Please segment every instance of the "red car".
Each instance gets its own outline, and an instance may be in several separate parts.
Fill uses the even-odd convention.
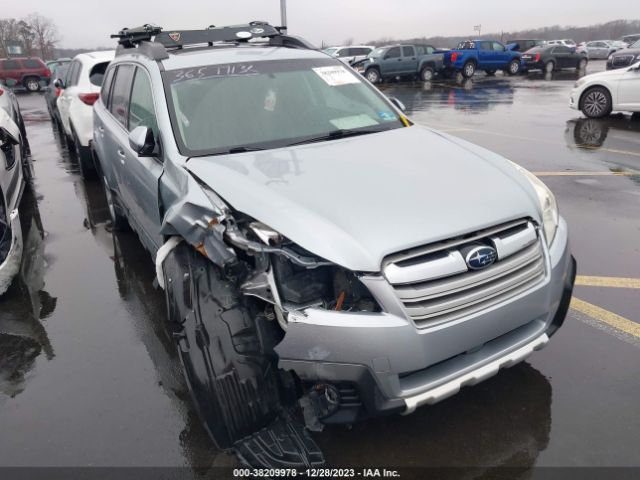
[[[40,58],[32,57],[30,58],[10,58],[0,60],[0,80],[4,80],[7,85],[11,85],[11,80],[15,81],[17,85],[22,86],[31,92],[36,92],[40,90],[42,86],[49,84],[51,72]]]

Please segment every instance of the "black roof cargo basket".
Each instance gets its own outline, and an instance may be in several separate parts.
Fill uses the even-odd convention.
[[[255,21],[248,24],[222,27],[211,26],[202,30],[186,30],[164,31],[160,26],[149,24],[134,28],[124,28],[117,34],[111,35],[111,38],[117,38],[119,43],[117,54],[131,53],[126,50],[137,48],[140,53],[156,60],[168,58],[168,50],[178,50],[188,46],[200,45],[211,46],[218,44],[231,44],[236,45],[254,39],[263,38],[268,39],[268,45],[294,48],[315,49],[315,47],[302,38],[286,35],[281,32],[287,28],[272,26],[266,22]]]

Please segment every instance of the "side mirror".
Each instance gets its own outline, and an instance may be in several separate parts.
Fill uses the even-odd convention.
[[[389,97],[389,101],[397,108],[403,112],[407,111],[405,106],[400,100],[395,97]]]
[[[59,78],[56,78],[53,83],[53,85],[54,87],[62,89],[65,88],[63,80]]]
[[[145,126],[138,126],[129,134],[128,138],[130,147],[140,156],[144,157],[147,156],[153,156],[155,148],[155,141],[153,131],[149,128]]]

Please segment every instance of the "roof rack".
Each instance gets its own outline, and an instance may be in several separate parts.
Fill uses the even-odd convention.
[[[119,33],[110,36],[118,39],[119,46],[116,51],[116,55],[132,53],[128,50],[135,48],[139,53],[158,61],[168,58],[168,51],[181,49],[187,46],[198,45],[230,44],[237,45],[253,39],[262,38],[268,39],[268,45],[292,48],[316,49],[312,44],[299,37],[283,34],[287,27],[276,27],[261,21],[253,21],[248,24],[222,27],[216,27],[212,25],[202,30],[187,30],[165,31],[160,26],[149,24],[134,28],[123,28]]]

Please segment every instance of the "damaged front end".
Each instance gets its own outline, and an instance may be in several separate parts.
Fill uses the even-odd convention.
[[[212,394],[221,405],[242,404],[270,404],[272,391],[265,378],[273,374],[279,391],[277,406],[260,408],[262,412],[275,409],[271,420],[254,421],[254,432],[229,428],[218,434],[210,427],[213,438],[223,448],[232,448],[242,459],[270,458],[263,466],[283,465],[273,450],[265,456],[266,439],[280,436],[289,446],[298,445],[301,450],[294,454],[289,450],[287,462],[297,455],[301,466],[323,464],[321,454],[302,426],[321,431],[323,418],[333,415],[339,407],[340,392],[335,387],[302,380],[291,371],[279,370],[276,346],[285,337],[290,320],[311,308],[337,313],[380,312],[381,308],[355,273],[314,255],[266,225],[230,207],[212,191],[192,177],[188,195],[177,201],[167,210],[162,232],[169,240],[157,252],[158,283],[167,290],[170,316],[182,324],[177,339],[187,377],[195,400]],[[218,273],[204,274],[206,268],[193,266],[194,262],[179,258],[187,245],[203,261]],[[219,358],[216,349],[225,349],[226,336],[231,336],[230,343],[235,345],[231,356],[247,354],[234,365],[225,352]],[[198,367],[200,351],[204,351],[205,368]],[[229,380],[234,384],[233,391],[245,391],[239,397],[229,391]],[[241,423],[250,425],[248,412]],[[242,341],[234,337],[235,332],[242,332]],[[228,412],[222,406],[215,412]],[[270,367],[262,367],[262,362],[268,362]],[[251,352],[243,350],[250,344]],[[219,389],[221,382],[228,386]],[[226,378],[233,371],[232,380]],[[251,326],[245,317],[251,317]]]

